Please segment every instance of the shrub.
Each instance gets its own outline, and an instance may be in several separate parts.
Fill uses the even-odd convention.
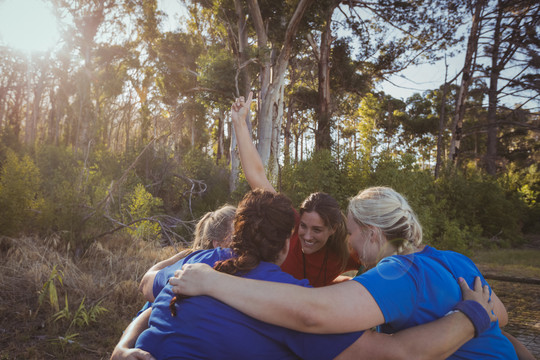
[[[0,170],[0,212],[0,234],[12,236],[32,226],[39,215],[40,209],[42,205],[42,198],[39,193],[41,177],[38,169],[32,160],[27,156],[20,158],[11,150],[7,150],[5,159]]]
[[[127,222],[151,217],[153,215],[159,211],[163,203],[161,199],[155,197],[147,191],[142,184],[138,184],[133,191],[128,197],[127,216],[131,219]],[[134,224],[128,228],[128,233],[138,239],[160,239],[160,227],[158,223],[150,220],[143,220]]]

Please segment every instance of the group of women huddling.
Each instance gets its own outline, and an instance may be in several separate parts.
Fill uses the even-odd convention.
[[[404,197],[389,187],[373,187],[361,191],[350,200],[345,217],[334,197],[324,193],[312,193],[296,212],[286,195],[277,193],[268,180],[261,160],[253,143],[246,123],[252,98],[251,92],[246,101],[242,96],[233,103],[231,113],[243,170],[252,189],[235,208],[228,205],[204,216],[197,225],[193,247],[155,265],[142,278],[140,289],[149,303],[127,328],[110,359],[445,359],[525,359],[532,356],[519,342],[499,328],[507,323],[507,311],[472,261],[463,255],[422,245],[422,228],[415,214]],[[342,274],[360,269],[352,279]]]

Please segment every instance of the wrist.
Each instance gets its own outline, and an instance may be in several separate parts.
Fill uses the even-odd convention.
[[[206,281],[202,281],[203,287],[203,293],[210,296],[214,296],[219,293],[219,288],[222,282],[226,280],[227,275],[223,273],[216,270],[209,271]]]
[[[469,319],[472,324],[474,328],[475,333],[474,337],[477,337],[487,330],[491,324],[491,320],[489,315],[482,305],[476,301],[470,300],[465,300],[457,303],[450,313],[457,311],[462,313]]]

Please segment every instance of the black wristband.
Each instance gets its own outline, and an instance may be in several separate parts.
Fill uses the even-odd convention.
[[[464,300],[457,303],[454,309],[460,311],[467,316],[472,323],[475,329],[475,337],[477,337],[489,328],[491,324],[491,320],[489,315],[482,305],[476,301],[470,300]]]

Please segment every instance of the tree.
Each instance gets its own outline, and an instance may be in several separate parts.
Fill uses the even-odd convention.
[[[532,55],[533,48],[539,49],[537,30],[539,23],[540,4],[528,0],[514,1],[508,1],[498,0],[494,6],[493,15],[487,25],[491,27],[491,35],[485,47],[486,55],[490,56],[490,64],[485,71],[489,79],[487,121],[487,149],[485,159],[485,166],[488,173],[493,176],[497,173],[497,149],[498,135],[500,127],[497,120],[498,100],[500,95],[508,87],[520,87],[523,79],[530,74],[528,61],[527,57]],[[512,63],[521,69],[517,74],[511,77],[501,78],[507,83],[500,88],[499,81],[506,67]],[[537,88],[537,95],[540,93]]]
[[[470,31],[467,44],[464,65],[461,73],[462,75],[460,88],[456,102],[454,118],[452,125],[452,138],[449,153],[449,159],[451,163],[455,164],[459,153],[460,143],[462,136],[463,118],[465,113],[465,102],[473,77],[474,65],[474,61],[478,48],[478,41],[481,29],[482,13],[486,4],[486,0],[477,0],[473,3],[474,7]]]

